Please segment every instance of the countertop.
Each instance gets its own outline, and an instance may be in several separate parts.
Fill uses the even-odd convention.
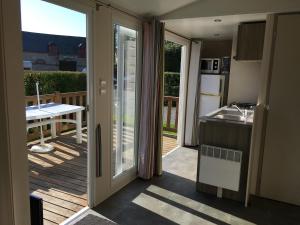
[[[225,110],[229,112],[232,111],[236,113],[238,110],[237,109],[226,106],[224,106],[204,116],[200,117],[199,116],[199,121],[202,122],[211,121],[224,123],[228,123],[241,125],[252,126],[253,124],[254,110],[246,110],[248,111],[248,115],[244,121],[233,120],[225,119],[214,118],[214,116],[218,114],[222,111]]]

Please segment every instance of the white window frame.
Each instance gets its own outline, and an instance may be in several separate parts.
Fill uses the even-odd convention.
[[[124,13],[122,13],[116,10],[112,10],[112,33],[115,25],[119,25],[137,31],[137,57],[136,80],[136,102],[135,109],[136,113],[135,124],[135,151],[134,149],[135,157],[135,166],[132,168],[114,177],[111,177],[111,186],[113,193],[119,190],[137,177],[137,164],[138,166],[137,157],[138,140],[139,126],[139,112],[140,92],[141,76],[142,54],[142,24],[140,20]],[[111,149],[112,151],[113,137],[113,128],[111,131]],[[114,39],[113,41],[112,48],[112,52],[114,52]],[[114,65],[114,60],[112,57],[112,69]],[[113,160],[113,156],[111,153],[111,163]],[[112,123],[110,127],[112,128]],[[114,35],[111,36],[114,38]],[[113,99],[110,100],[113,102]],[[113,54],[112,55],[114,58]]]

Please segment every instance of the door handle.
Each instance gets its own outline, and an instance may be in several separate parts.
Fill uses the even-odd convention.
[[[101,177],[102,175],[102,144],[101,131],[101,127],[100,123],[99,123],[96,128],[96,177]]]

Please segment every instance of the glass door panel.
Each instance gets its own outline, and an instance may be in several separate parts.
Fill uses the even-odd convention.
[[[114,57],[113,80],[113,116],[112,127],[113,133],[112,138],[113,145],[112,164],[113,172],[112,170],[113,178],[135,167],[136,163],[135,148],[135,124],[136,102],[136,83],[137,61],[137,31],[118,25],[114,25]]]

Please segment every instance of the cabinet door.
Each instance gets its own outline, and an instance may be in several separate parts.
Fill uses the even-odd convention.
[[[300,97],[299,86],[300,79],[299,74],[300,42],[300,14],[291,14],[289,15],[279,15],[277,18],[277,25],[275,24],[277,32],[274,47],[274,51],[271,75],[271,79],[269,97],[269,107],[264,150],[261,181],[260,194],[264,197],[294,204],[300,205],[300,129],[300,106],[299,101]]]
[[[237,54],[235,58],[237,60],[261,60],[262,58],[264,41],[265,29],[265,22],[257,22],[253,23],[243,23],[239,26],[238,33]]]

